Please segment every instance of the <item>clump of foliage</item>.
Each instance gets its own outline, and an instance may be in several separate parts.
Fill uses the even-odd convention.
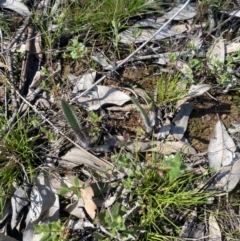
[[[11,126],[7,132],[5,132],[5,129],[7,121],[3,114],[0,118],[0,135],[1,133],[0,150],[1,153],[0,158],[0,189],[6,191],[10,188],[13,182],[21,182],[25,181],[30,183],[33,180],[35,171],[34,169],[37,167],[35,153],[36,149],[40,147],[40,145],[36,143],[40,136],[38,132],[35,128],[37,124],[38,126],[38,121],[35,117],[29,118],[28,116],[27,121],[18,117],[16,123]]]

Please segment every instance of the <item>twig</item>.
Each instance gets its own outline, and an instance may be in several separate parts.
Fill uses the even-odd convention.
[[[15,37],[12,40],[7,47],[8,52],[10,52],[11,49],[15,43],[19,40],[23,33],[26,29],[30,23],[31,19],[31,14],[30,16],[26,18],[23,24],[18,30],[16,33]]]
[[[18,30],[15,36],[9,44],[7,48],[8,49],[7,54],[7,59],[9,71],[9,82],[11,89],[11,97],[13,108],[13,112],[12,116],[9,121],[9,124],[11,124],[14,120],[16,117],[18,108],[17,108],[16,91],[14,84],[14,79],[12,63],[11,49],[15,43],[19,40],[21,36],[29,24],[31,19],[30,16],[28,17],[27,17],[23,24]],[[8,128],[9,127],[5,126],[4,130],[5,132]]]
[[[109,76],[118,69],[126,63],[137,53],[145,46],[167,26],[182,10],[187,6],[190,0],[187,0],[185,4],[167,21],[164,25],[155,32],[152,37],[147,40],[141,45],[132,53],[120,63],[111,70],[105,75],[102,77],[91,86],[79,95],[76,97],[72,99],[70,103],[72,103],[76,100],[75,99],[80,97],[84,95],[97,85],[102,81]]]
[[[11,89],[11,94],[12,104],[15,112],[17,109],[17,102],[15,94],[14,78],[13,71],[12,62],[12,58],[11,55],[10,50],[7,54],[8,67],[9,73],[9,82]]]

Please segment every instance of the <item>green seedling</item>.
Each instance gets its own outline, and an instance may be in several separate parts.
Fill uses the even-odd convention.
[[[59,190],[59,195],[65,195],[69,193],[72,193],[73,196],[75,194],[79,199],[81,196],[80,183],[78,177],[75,177],[74,180],[74,186],[70,187],[66,186],[63,186],[62,189]]]
[[[179,83],[181,80],[181,76],[177,74],[173,76],[169,75],[162,75],[159,79],[157,83],[157,97],[156,104],[159,105],[165,104],[171,102],[175,102],[180,99],[186,94],[188,90],[185,88],[181,88],[179,84]]]
[[[169,170],[168,173],[169,178],[169,182],[171,182],[173,181],[186,171],[190,169],[189,165],[186,164],[182,162],[182,156],[178,153],[173,156],[173,157],[171,156],[166,159],[164,159],[161,165],[160,169],[165,170]]]
[[[68,240],[64,237],[65,230],[65,226],[61,224],[60,220],[59,220],[55,222],[51,222],[47,224],[41,225],[36,225],[35,227],[36,233],[43,234],[43,237],[39,240],[42,241],[64,241]]]
[[[92,125],[89,135],[90,136],[96,136],[96,134],[98,134],[100,129],[99,128],[99,124],[101,121],[102,117],[97,115],[97,114],[92,111],[90,111],[89,114],[89,118],[90,122]]]
[[[67,47],[67,49],[70,53],[71,58],[75,60],[77,60],[82,59],[87,52],[87,48],[85,47],[83,43],[79,42],[77,38],[75,38],[70,41],[70,45],[71,46]]]

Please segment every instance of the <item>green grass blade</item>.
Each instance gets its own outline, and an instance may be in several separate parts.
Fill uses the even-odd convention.
[[[88,142],[85,133],[80,129],[82,129],[77,117],[75,113],[71,107],[65,100],[61,100],[61,103],[64,114],[70,126],[76,135],[81,146],[82,146],[85,148],[89,147],[88,146]]]

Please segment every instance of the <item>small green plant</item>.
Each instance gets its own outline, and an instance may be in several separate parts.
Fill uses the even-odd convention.
[[[56,141],[56,137],[54,133],[49,129],[47,129],[47,128],[43,126],[44,127],[40,127],[41,132],[45,134],[48,140],[53,141],[53,142]]]
[[[10,32],[10,28],[8,22],[6,20],[6,16],[5,18],[3,13],[1,13],[0,16],[0,23],[2,27],[2,32],[3,30],[4,34],[9,34]]]
[[[89,113],[89,117],[90,121],[92,124],[96,124],[100,122],[102,118],[102,117],[97,115],[95,112],[91,111]]]
[[[157,99],[157,105],[162,105],[163,103],[174,102],[175,102],[180,99],[187,93],[187,89],[185,88],[181,88],[180,86],[181,76],[177,74],[172,76],[173,75],[170,75],[162,74],[157,83],[157,88],[158,92]]]
[[[62,189],[59,190],[59,194],[62,195],[64,195],[68,193],[72,193],[73,196],[75,194],[79,199],[81,196],[81,188],[85,188],[84,187],[80,187],[80,183],[78,177],[75,177],[74,180],[74,186],[70,187],[66,186],[63,186]]]
[[[88,115],[89,116],[89,120],[91,124],[92,125],[90,130],[89,135],[90,136],[92,137],[97,135],[99,132],[99,124],[101,121],[102,117],[97,115],[95,112],[91,111],[90,111]]]
[[[215,77],[217,82],[223,86],[227,87],[226,86],[231,83],[231,84],[233,88],[235,84],[233,80],[232,70],[235,61],[231,55],[229,55],[226,57],[226,61],[224,63],[220,61],[217,59],[217,55],[215,56],[213,56],[208,60],[211,65],[212,63],[212,68],[210,69],[210,73]],[[238,60],[240,56],[236,56],[236,60]]]
[[[57,220],[59,221],[48,223],[49,224],[40,225],[36,225],[35,227],[36,233],[43,234],[43,237],[39,240],[42,241],[64,241],[68,240],[65,237],[65,226],[61,224],[60,220]]]
[[[119,51],[118,46],[120,39],[120,37],[119,32],[122,26],[121,27],[121,23],[114,20],[112,20],[112,30],[114,38],[113,43],[115,47],[119,58],[120,58],[120,54]]]
[[[20,182],[24,180],[32,181],[34,176],[35,158],[34,154],[36,149],[41,146],[40,144],[36,144],[39,137],[37,133],[33,137],[31,133],[34,129],[33,124],[36,126],[36,118],[34,119],[34,124],[32,121],[30,117],[27,121],[20,118],[18,118],[16,124],[10,128],[7,134],[2,133],[2,137],[0,143],[1,156],[0,157],[0,186],[6,188],[6,190],[12,185],[13,181]],[[2,131],[7,122],[2,115],[0,118],[0,128]]]
[[[182,155],[181,155],[178,153],[173,156],[174,155],[172,155],[163,160],[162,165],[161,163],[160,169],[165,170],[170,170],[168,171],[169,181],[170,183],[180,176],[181,174],[190,169],[190,168],[187,164],[182,162]]]
[[[77,38],[75,38],[70,40],[70,46],[67,47],[67,49],[70,53],[71,58],[75,60],[77,60],[82,59],[87,52],[87,49],[83,43],[79,42]]]
[[[103,225],[108,226],[111,230],[111,232],[115,237],[119,231],[123,231],[126,230],[126,227],[122,218],[122,216],[128,211],[119,203],[115,203],[111,209],[110,211],[106,210],[105,210],[99,214],[99,218]]]
[[[145,168],[142,172],[142,178],[138,180],[138,184],[134,191],[134,192],[139,198],[140,209],[138,211],[138,215],[135,215],[136,219],[135,222],[137,222],[140,230],[145,230],[137,240],[175,240],[175,238],[180,236],[181,226],[178,226],[178,220],[173,220],[170,216],[180,212],[183,212],[196,205],[205,204],[210,194],[206,193],[198,193],[198,191],[193,188],[192,183],[197,183],[197,177],[192,172],[186,172],[185,166],[181,166],[178,164],[173,163],[169,164],[165,170],[156,161],[150,166]],[[170,230],[164,229],[171,226]],[[178,157],[174,159],[180,159]]]
[[[179,237],[181,230],[181,225],[179,226],[179,221],[168,217],[187,210],[196,205],[206,204],[208,198],[212,194],[204,193],[198,193],[198,190],[193,188],[192,184],[197,182],[198,177],[191,172],[186,164],[182,163],[182,157],[179,153],[162,161],[153,158],[151,165],[147,165],[142,168],[134,160],[134,164],[130,153],[124,153],[124,146],[117,155],[113,157],[117,164],[117,169],[125,172],[127,176],[122,181],[125,191],[125,195],[128,194],[128,205],[132,208],[123,207],[120,203],[116,202],[111,209],[102,211],[99,215],[99,219],[102,225],[110,231],[112,237],[107,239],[103,234],[95,233],[99,240],[113,240],[111,238],[127,240],[138,240],[142,241],[149,240],[174,240],[175,237]],[[164,228],[171,227],[171,232]],[[133,215],[130,214],[135,210]]]
[[[192,58],[191,60],[190,58],[189,65],[192,69],[196,71],[200,71],[202,70],[204,66],[203,61],[197,58]]]

